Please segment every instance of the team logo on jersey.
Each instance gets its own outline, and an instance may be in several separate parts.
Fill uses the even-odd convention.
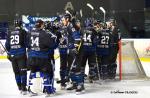
[[[72,28],[72,32],[75,32],[75,28]]]

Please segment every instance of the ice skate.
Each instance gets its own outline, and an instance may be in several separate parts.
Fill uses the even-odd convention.
[[[85,90],[84,85],[78,85],[76,91],[76,95],[79,95],[85,93]]]
[[[67,90],[70,91],[68,90],[73,90],[77,88],[77,87],[75,83],[71,83],[67,88],[66,90]]]

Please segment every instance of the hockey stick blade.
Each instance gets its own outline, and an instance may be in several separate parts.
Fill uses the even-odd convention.
[[[87,6],[92,10],[94,10],[94,7],[89,3],[87,3]]]

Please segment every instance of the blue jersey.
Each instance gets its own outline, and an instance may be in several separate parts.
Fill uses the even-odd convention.
[[[96,37],[96,33],[94,29],[91,27],[88,27],[84,28],[82,32],[83,44],[83,51],[88,53],[92,52],[91,53],[95,52],[96,48],[95,50],[94,38]]]
[[[59,39],[59,45],[58,46],[60,54],[67,54],[68,46],[68,39],[67,28],[66,27],[62,27],[59,31],[60,35],[61,35]]]
[[[72,24],[71,22],[67,27],[68,37],[68,48],[71,49],[72,49],[78,46],[81,41],[81,35],[80,31],[75,28]]]
[[[32,30],[28,35],[28,50],[29,48],[28,56],[31,57],[45,58],[49,58],[50,51],[51,52],[53,52],[55,44],[55,36],[51,34],[50,30],[49,32],[43,31],[45,30],[35,29],[37,30]]]
[[[22,29],[18,27],[16,27],[15,30],[14,30],[10,32],[8,32],[8,33],[5,45],[9,55],[22,55],[26,54],[26,34],[25,30]]]
[[[113,44],[110,46],[118,45],[119,40],[121,39],[121,35],[119,29],[115,27],[112,31],[112,29],[108,29],[110,30],[111,39],[109,40],[111,40],[111,44]]]
[[[105,29],[101,31],[100,31],[97,37],[98,43],[97,41],[96,49],[97,55],[109,55],[110,53],[110,30],[106,29]]]

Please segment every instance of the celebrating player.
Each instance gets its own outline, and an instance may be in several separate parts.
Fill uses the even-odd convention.
[[[76,92],[77,94],[82,92],[83,90],[84,92],[84,79],[82,74],[80,70],[80,60],[82,60],[80,54],[81,38],[81,34],[79,30],[78,30],[72,25],[71,20],[71,16],[69,14],[65,14],[63,18],[62,17],[62,22],[64,26],[67,26],[68,38],[68,43],[69,53],[68,57],[69,61],[69,66],[71,67],[69,73],[69,75],[72,81],[72,83],[71,87],[67,88],[67,90],[71,90],[76,89]]]

